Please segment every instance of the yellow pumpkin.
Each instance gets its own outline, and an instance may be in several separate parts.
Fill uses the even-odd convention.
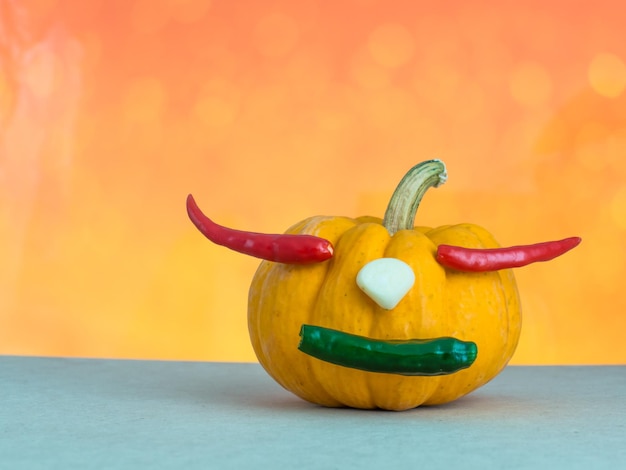
[[[521,308],[515,280],[511,269],[477,273],[462,272],[445,268],[436,261],[437,246],[443,244],[482,248],[494,248],[500,246],[485,229],[469,223],[435,228],[413,227],[413,218],[424,191],[445,181],[445,166],[438,160],[417,165],[402,181],[393,196],[384,218],[311,217],[293,226],[287,233],[312,235],[330,241],[335,248],[332,258],[324,262],[302,265],[263,261],[255,274],[249,291],[248,322],[251,341],[260,363],[277,382],[304,400],[330,407],[345,406],[368,409],[404,410],[420,406],[446,403],[465,395],[488,382],[504,368],[515,351],[521,329]],[[316,358],[298,349],[303,325],[313,325],[372,339],[398,342],[420,338],[450,337],[475,343],[478,353],[471,366],[450,374],[419,376],[363,370],[341,365]],[[399,259],[411,267],[415,277],[414,284],[394,308],[382,308],[356,284],[358,273],[369,263],[380,258]]]

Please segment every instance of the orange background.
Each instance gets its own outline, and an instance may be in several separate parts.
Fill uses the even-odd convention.
[[[626,230],[626,8],[622,1],[566,2],[319,0],[238,1],[218,0],[0,0],[0,353],[11,354],[253,361],[246,325],[247,288],[258,261],[210,244],[190,225],[183,206],[187,193],[193,193],[201,207],[219,223],[246,230],[277,232],[310,215],[382,215],[395,184],[411,165],[432,157],[442,158],[448,166],[449,183],[428,193],[416,219],[421,226],[469,221],[488,227],[505,246],[580,234],[584,244],[559,260],[516,270],[525,313],[523,331],[514,364],[626,363],[626,298],[623,294]]]

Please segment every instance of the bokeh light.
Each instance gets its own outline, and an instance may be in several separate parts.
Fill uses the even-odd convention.
[[[626,66],[619,56],[609,53],[598,53],[593,59],[589,66],[588,76],[591,87],[599,94],[606,97],[614,98],[620,95],[626,87]]]

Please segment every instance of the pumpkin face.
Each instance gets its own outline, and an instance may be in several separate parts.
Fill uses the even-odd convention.
[[[404,410],[423,404],[439,404],[454,400],[485,384],[502,370],[513,354],[518,341],[521,325],[520,303],[512,270],[480,273],[466,273],[445,269],[435,259],[436,247],[442,243],[479,248],[490,248],[499,246],[488,232],[474,225],[460,225],[431,229],[419,227],[412,230],[401,230],[391,236],[380,220],[370,218],[352,219],[341,217],[313,217],[294,226],[287,232],[314,235],[331,241],[336,249],[330,261],[313,265],[289,265],[264,261],[257,270],[249,291],[248,323],[252,345],[261,364],[277,382],[303,399],[326,406],[342,406]],[[345,367],[311,357],[298,349],[300,330],[305,323],[379,340],[409,340],[415,338],[452,337],[477,343],[478,355],[470,367],[450,375],[416,376],[371,372]],[[410,266],[415,275],[415,283],[394,309],[388,310],[382,308],[362,291],[356,283],[357,274],[367,263],[380,258],[397,258]]]
[[[469,223],[435,228],[415,227],[413,219],[425,191],[446,181],[445,165],[436,159],[416,165],[404,177],[393,194],[384,218],[311,217],[291,227],[284,236],[243,232],[219,226],[202,214],[189,195],[187,211],[195,226],[213,242],[266,260],[260,264],[249,289],[248,320],[251,343],[262,366],[279,384],[305,400],[325,406],[401,410],[449,402],[467,394],[491,380],[505,367],[517,347],[521,326],[521,307],[512,268],[553,258],[576,246],[581,240],[576,238],[502,250],[487,230]]]

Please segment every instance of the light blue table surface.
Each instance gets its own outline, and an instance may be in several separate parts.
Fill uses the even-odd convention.
[[[509,367],[489,384],[470,395],[448,405],[396,412],[326,409],[303,402],[276,384],[257,364],[101,360],[0,356],[0,469],[174,468],[231,469],[363,469],[538,468],[626,468],[626,367]]]

